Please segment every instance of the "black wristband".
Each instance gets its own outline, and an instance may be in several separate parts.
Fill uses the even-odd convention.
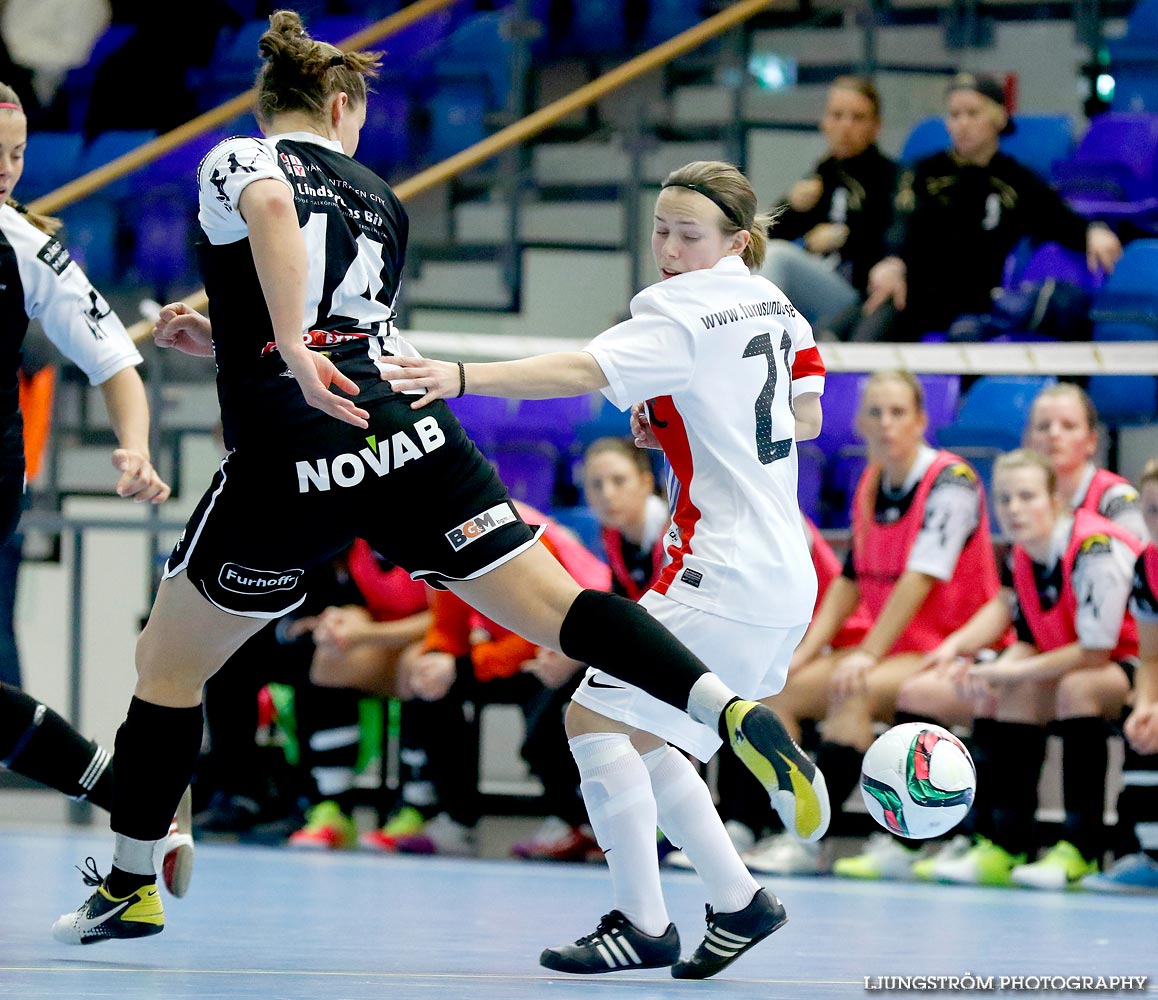
[[[466,385],[465,370],[465,366],[462,361],[458,361],[457,363],[459,371],[459,391],[456,398],[462,397],[465,393]]]

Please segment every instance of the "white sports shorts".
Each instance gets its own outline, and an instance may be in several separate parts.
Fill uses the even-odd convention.
[[[742,698],[756,700],[779,693],[784,687],[791,657],[807,628],[807,624],[791,627],[766,627],[727,619],[680,603],[649,590],[638,603],[671,632]],[[688,714],[596,668],[588,668],[572,699],[590,710],[658,736],[706,762],[716,753],[722,742],[716,730],[693,720]]]

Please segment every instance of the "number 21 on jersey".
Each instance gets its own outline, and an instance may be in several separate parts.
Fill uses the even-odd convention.
[[[792,340],[786,331],[782,336],[778,351],[773,347],[770,333],[763,333],[751,339],[743,352],[742,358],[766,357],[768,374],[754,405],[755,415],[755,434],[758,458],[762,464],[767,465],[787,457],[791,452],[793,438],[772,440],[772,409],[778,382],[778,357],[782,352],[786,373],[791,380],[790,355]],[[791,392],[789,388],[789,409],[792,413]]]

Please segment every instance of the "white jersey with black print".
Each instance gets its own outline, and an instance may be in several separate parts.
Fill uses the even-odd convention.
[[[47,336],[62,353],[83,371],[92,385],[98,385],[124,369],[143,362],[124,327],[105,299],[96,291],[61,241],[45,234],[9,204],[0,205],[0,307],[5,334],[0,352],[0,419],[3,423],[4,448],[22,449],[18,420],[18,372],[21,348],[30,320],[39,320]],[[14,426],[15,435],[6,433]]]
[[[306,131],[263,138],[239,137],[227,139],[210,150],[198,168],[199,222],[204,235],[200,248],[210,307],[226,441],[232,446],[241,432],[261,437],[278,428],[270,421],[309,409],[278,355],[271,323],[250,248],[248,226],[239,208],[242,194],[256,180],[274,180],[291,190],[309,262],[302,335],[308,347],[325,352],[340,367],[396,354],[420,355],[394,333],[393,323],[408,235],[408,217],[389,186],[368,168],[345,154],[340,143]],[[378,387],[362,387],[361,406],[390,392],[387,382]]]
[[[652,589],[678,602],[728,619],[771,627],[792,627],[809,621],[818,587],[799,513],[793,395],[823,392],[825,371],[809,325],[774,284],[750,273],[740,257],[727,256],[713,267],[684,273],[650,286],[631,300],[631,318],[597,337],[586,347],[609,379],[604,395],[621,410],[646,399],[651,423],[678,480],[667,547],[671,560]]]

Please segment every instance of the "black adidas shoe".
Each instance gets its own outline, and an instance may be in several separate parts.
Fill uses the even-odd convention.
[[[672,968],[672,977],[682,979],[706,979],[720,972],[760,941],[769,936],[785,924],[788,919],[785,909],[778,899],[763,889],[758,889],[751,902],[742,910],[729,913],[715,913],[709,904],[706,908],[707,930],[704,939],[689,960],[676,962]]]
[[[540,959],[540,965],[552,970],[579,975],[606,973],[625,970],[669,967],[679,959],[680,943],[677,928],[671,923],[660,937],[647,935],[636,927],[617,909],[602,917],[595,932],[579,939],[573,944],[543,950]]]
[[[825,780],[822,773],[792,739],[774,711],[757,702],[734,699],[725,708],[720,718],[720,735],[768,792],[771,803],[783,822],[786,829],[804,843],[818,841],[827,830],[831,819],[831,809]]]

